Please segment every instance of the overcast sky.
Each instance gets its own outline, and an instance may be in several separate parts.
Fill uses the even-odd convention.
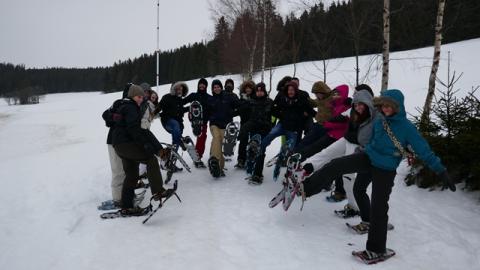
[[[108,66],[119,60],[137,57],[144,53],[153,53],[156,47],[156,0],[0,0],[0,62],[10,62],[16,64],[24,64],[28,67],[71,67]],[[160,0],[160,50],[166,50],[178,47],[182,45],[211,38],[213,31],[213,23],[209,9],[208,0]],[[279,0],[279,9],[283,14],[292,8],[291,0]]]

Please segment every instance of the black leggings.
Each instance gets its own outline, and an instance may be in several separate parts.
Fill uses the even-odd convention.
[[[394,184],[394,180],[396,172],[377,168],[372,166],[368,155],[363,152],[354,154],[334,159],[303,182],[306,196],[309,197],[318,193],[326,186],[331,185],[333,179],[344,174],[357,173],[371,173],[372,179],[372,189],[370,213],[370,227],[366,249],[373,252],[382,253],[386,251],[387,230],[388,218],[388,203],[392,188]]]

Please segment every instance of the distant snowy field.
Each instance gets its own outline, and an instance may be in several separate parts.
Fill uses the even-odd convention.
[[[351,251],[365,248],[366,237],[353,234],[344,226],[345,221],[334,216],[333,210],[341,209],[345,203],[334,204],[326,202],[324,193],[307,200],[303,212],[299,211],[299,200],[295,201],[287,214],[281,208],[269,209],[267,203],[280,190],[280,184],[272,181],[272,168],[265,169],[265,183],[258,187],[249,186],[244,179],[246,174],[233,168],[234,162],[227,163],[227,177],[220,180],[212,179],[207,170],[193,170],[192,175],[185,172],[173,176],[180,181],[179,191],[183,204],[172,200],[144,226],[139,218],[100,220],[96,206],[102,201],[110,198],[110,170],[105,142],[107,131],[100,115],[121,94],[78,93],[48,95],[41,104],[29,106],[9,106],[0,101],[0,178],[2,182],[0,193],[0,269],[118,269],[378,269],[480,269],[480,210],[478,193],[428,191],[396,182],[390,201],[390,221],[396,228],[388,234],[388,247],[395,249],[398,255],[385,263],[368,267],[358,262],[350,255]],[[408,112],[416,114],[414,108],[423,105],[431,63],[432,47],[392,54],[392,59],[413,58],[417,60],[392,61],[390,86],[405,91]],[[443,57],[449,49],[452,53],[452,70],[465,73],[457,86],[465,91],[480,83],[478,74],[480,39],[443,46]],[[333,71],[327,78],[328,85],[354,84],[353,58],[331,60],[329,64]],[[320,73],[311,62],[297,64],[297,75],[301,80],[301,89],[309,90]],[[290,65],[276,68],[273,80],[275,84],[280,78],[293,72],[294,68]],[[162,141],[171,141],[157,120],[151,128]],[[380,72],[367,78],[378,94]],[[277,139],[268,150],[269,158],[278,152],[279,142]],[[362,75],[371,57],[361,57]],[[445,78],[446,62],[442,61],[439,76]],[[194,92],[196,80],[187,82]],[[185,134],[192,135],[187,121]],[[162,95],[170,86],[160,86]],[[241,78],[233,76],[238,86]],[[184,153],[185,160],[190,163],[189,157]],[[359,222],[358,218],[347,222]]]

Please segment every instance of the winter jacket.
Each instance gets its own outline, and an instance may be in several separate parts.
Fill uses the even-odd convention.
[[[298,86],[296,86],[296,82],[292,84],[295,86],[296,94],[292,99],[287,96],[286,89],[284,92],[280,92],[275,99],[272,112],[273,116],[279,118],[279,123],[281,123],[283,128],[289,131],[297,132],[303,129],[304,123],[305,113],[310,116],[313,117],[316,113],[311,106],[306,98],[298,94]]]
[[[221,91],[219,95],[214,93],[208,100],[207,107],[207,113],[209,122],[211,126],[216,126],[221,129],[225,129],[228,123],[232,122],[233,118],[236,114],[239,106],[239,100],[232,95],[225,93],[225,91]]]
[[[188,92],[188,86],[184,83],[175,83],[171,88],[170,93],[163,96],[158,106],[157,110],[161,111],[160,115],[162,123],[164,123],[170,119],[174,119],[174,120],[178,121],[183,130],[183,117],[184,113],[188,111],[188,107],[184,107],[185,102],[182,97],[184,97]],[[180,85],[182,85],[184,90],[181,97],[175,94],[175,88]]]
[[[353,144],[358,144],[363,147],[369,142],[372,135],[373,124],[377,113],[377,111],[374,107],[373,102],[373,98],[369,92],[365,90],[361,90],[356,92],[353,96],[353,104],[360,103],[365,104],[368,108],[370,117],[361,123],[356,123],[350,120],[349,124],[348,129],[344,136],[346,140]],[[352,114],[355,113],[352,107]]]
[[[188,104],[194,101],[199,101],[202,107],[202,119],[204,120],[204,124],[208,123],[208,118],[206,112],[208,105],[208,101],[212,96],[206,92],[208,90],[202,91],[197,88],[197,92],[193,93],[192,93],[185,98],[184,101],[185,104]]]
[[[255,84],[251,81],[245,81],[240,87],[240,95],[239,106],[237,110],[237,114],[239,115],[241,120],[239,123],[244,124],[249,120],[250,116],[250,109],[252,98],[255,94]],[[251,94],[247,94],[245,90],[246,86],[253,90]]]
[[[266,96],[261,98],[257,98],[250,100],[249,104],[250,104],[249,112],[250,114],[249,119],[247,123],[252,123],[253,127],[254,125],[255,132],[263,134],[267,133],[271,130],[272,126],[271,118],[272,118],[273,101]]]
[[[438,157],[434,154],[425,140],[419,133],[414,125],[407,119],[404,104],[404,97],[400,90],[388,90],[382,93],[380,99],[381,102],[394,102],[397,106],[397,113],[392,116],[386,117],[377,117],[373,125],[373,135],[370,141],[366,146],[366,152],[370,159],[373,166],[383,169],[392,171],[396,170],[402,159],[402,155],[396,147],[384,129],[383,121],[387,122],[395,136],[406,150],[409,144],[417,156],[429,167],[438,174],[446,170]]]
[[[149,130],[141,128],[141,119],[142,117],[141,110],[134,100],[128,98],[123,100],[122,104],[118,109],[119,116],[112,134],[112,142],[113,146],[125,143],[135,143],[141,145],[149,154],[157,154],[162,147],[155,137]]]
[[[323,122],[323,125],[327,131],[327,134],[331,137],[338,140],[339,138],[343,137],[348,128],[349,118],[350,117],[342,115],[342,114],[351,108],[351,105],[347,104],[348,94],[349,89],[347,85],[341,85],[335,88],[339,95],[339,98],[332,99],[331,104],[332,111],[331,116],[327,121]]]

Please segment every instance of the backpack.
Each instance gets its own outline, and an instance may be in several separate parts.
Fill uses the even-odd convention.
[[[114,102],[110,107],[103,112],[102,117],[104,120],[107,127],[111,128],[115,126],[115,124],[122,120],[122,116],[119,112],[119,108],[123,105],[125,101],[123,99],[119,99]]]

